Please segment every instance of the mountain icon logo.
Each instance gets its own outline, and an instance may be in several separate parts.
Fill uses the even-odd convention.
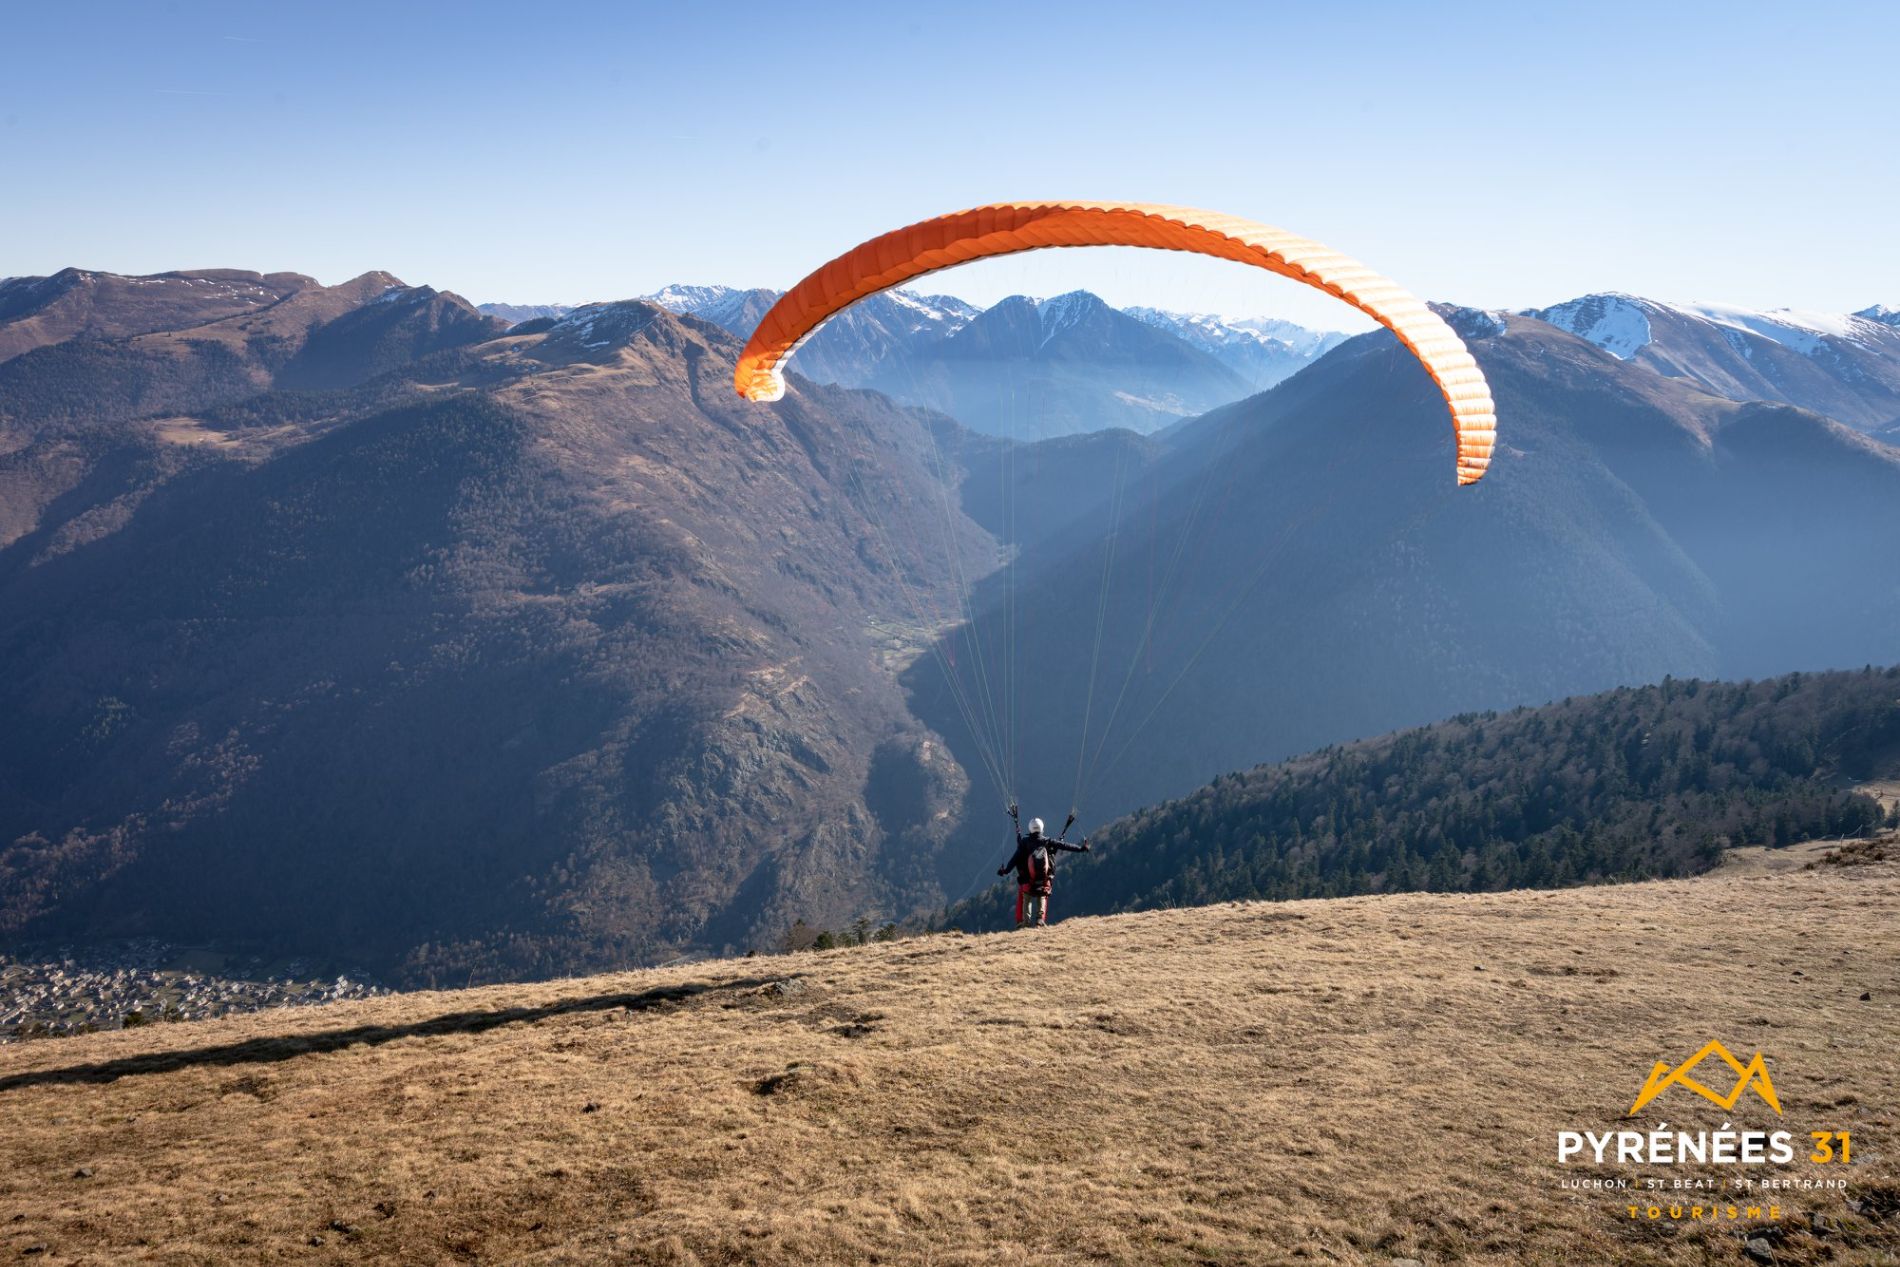
[[[1712,1040],[1686,1061],[1673,1068],[1663,1062],[1656,1063],[1628,1114],[1633,1116],[1673,1084],[1692,1091],[1726,1110],[1732,1110],[1747,1089],[1753,1086],[1761,1099],[1779,1115],[1782,1111],[1777,1094],[1769,1077],[1763,1055],[1758,1051],[1747,1064],[1742,1064],[1720,1041]],[[1717,1056],[1733,1070],[1739,1080],[1726,1095],[1719,1094],[1691,1076],[1692,1071],[1711,1055]]]

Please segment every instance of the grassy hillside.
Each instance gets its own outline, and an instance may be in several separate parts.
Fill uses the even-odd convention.
[[[1900,971],[1884,952],[1900,909],[1900,863],[1799,868],[1819,851],[1806,846],[1740,859],[1700,879],[1544,893],[1416,895],[1218,907],[1070,921],[1038,934],[938,936],[824,953],[693,964],[634,974],[440,993],[0,1048],[0,1255],[40,1261],[828,1263],[1747,1263],[1746,1236],[1779,1263],[1886,1262],[1900,1249],[1900,1161],[1892,1147],[1900,1056]],[[1843,1174],[1845,1189],[1775,1194],[1778,1221],[1730,1224],[1630,1220],[1618,1195],[1559,1186],[1567,1178],[1695,1174],[1697,1168],[1558,1168],[1558,1129],[1616,1130],[1654,1061],[1681,1061],[1711,1039],[1767,1059],[1789,1131],[1851,1130],[1852,1166],[1747,1167],[1754,1178]],[[1635,1120],[1640,1128],[1759,1124],[1760,1104],[1725,1113],[1676,1089]]]

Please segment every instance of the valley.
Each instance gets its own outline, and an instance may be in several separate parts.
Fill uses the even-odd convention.
[[[1537,319],[1448,309],[1513,419],[1492,480],[1457,490],[1433,387],[1386,335],[1327,340],[1255,323],[1315,360],[1275,387],[1144,434],[1119,425],[1027,443],[871,392],[799,380],[776,406],[731,396],[736,337],[719,323],[636,300],[548,311],[511,326],[450,293],[373,272],[333,287],[296,275],[207,270],[141,279],[77,271],[8,285],[4,320],[18,350],[0,362],[0,706],[20,722],[0,735],[0,930],[16,943],[265,941],[272,956],[333,959],[405,987],[546,976],[773,947],[793,928],[925,920],[987,885],[1008,795],[1048,817],[1077,805],[1085,832],[1256,765],[1477,709],[1505,709],[1647,681],[1748,677],[1892,661],[1900,453],[1801,408],[1723,400]],[[1169,349],[1157,364],[1195,365],[1245,330],[1117,311],[1086,294],[992,306],[906,294],[822,332],[890,365],[970,337],[1036,373],[1155,400],[1149,388],[1080,354],[1100,340]],[[674,286],[666,298],[738,322],[756,294]],[[1579,877],[1645,874],[1621,856],[1574,860]]]

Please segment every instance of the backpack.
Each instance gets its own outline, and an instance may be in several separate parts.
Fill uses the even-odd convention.
[[[1052,885],[1053,875],[1053,862],[1052,851],[1045,845],[1038,845],[1030,854],[1027,861],[1028,882],[1032,890],[1037,892],[1046,891]]]

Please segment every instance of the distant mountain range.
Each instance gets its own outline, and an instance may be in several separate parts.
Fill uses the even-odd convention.
[[[1145,307],[1123,309],[1125,314],[1163,331],[1168,331],[1219,360],[1243,378],[1254,391],[1265,390],[1288,377],[1347,338],[1341,333],[1312,331],[1289,322],[1267,318],[1232,320],[1206,314],[1181,314]]]
[[[244,941],[350,960],[408,982],[550,973],[770,942],[796,917],[831,927],[942,906],[994,870],[1002,781],[1047,818],[1079,794],[1088,823],[1194,789],[1219,773],[1444,716],[1676,676],[1748,676],[1894,660],[1900,611],[1900,452],[1800,406],[1729,398],[1533,316],[1446,310],[1490,376],[1504,424],[1494,472],[1475,489],[1455,489],[1442,399],[1389,334],[1353,337],[1263,394],[1205,348],[1085,295],[1007,301],[981,313],[906,294],[835,327],[837,357],[978,413],[1013,381],[1047,419],[1173,419],[1019,444],[881,394],[793,379],[784,402],[749,405],[730,390],[739,339],[719,322],[632,300],[506,321],[447,293],[373,272],[340,285],[225,270],[131,278],[72,270],[0,284],[0,593],[0,936]],[[1245,397],[1184,419],[1205,383]],[[756,293],[724,292],[728,320],[758,308]]]
[[[1013,295],[985,311],[953,297],[898,289],[874,295],[830,321],[798,352],[791,369],[814,381],[881,390],[902,402],[942,410],[977,431],[1031,440],[1118,426],[1148,433],[1278,383],[1344,339],[1342,334],[1312,331],[1271,317],[1237,321],[1136,307],[1118,312],[1091,293],[1081,291],[1044,300]],[[707,320],[746,339],[780,291],[675,284],[642,298],[674,311]],[[482,310],[514,321],[565,314],[566,307],[489,304]]]
[[[1385,332],[1353,338],[1277,388],[1191,421],[1104,485],[1114,490],[1046,536],[1022,542],[1009,571],[980,586],[974,633],[959,645],[1012,648],[1013,679],[997,711],[1034,720],[1039,740],[997,738],[998,727],[962,719],[938,660],[919,660],[909,686],[925,717],[974,769],[983,748],[1015,743],[1013,788],[1026,802],[1061,810],[1074,800],[1098,820],[1177,794],[1229,770],[1473,708],[1498,708],[1677,675],[1736,678],[1900,659],[1900,453],[1801,407],[1722,399],[1533,317],[1446,309],[1490,379],[1503,423],[1492,473],[1473,489],[1454,488],[1443,401],[1411,357]]]
[[[554,319],[565,315],[579,305],[540,304],[536,305],[522,305],[503,303],[485,303],[478,306],[480,311],[512,325],[539,319]]]
[[[881,294],[842,315],[801,350],[792,368],[816,381],[877,388],[902,401],[943,410],[977,430],[1028,440],[1122,426],[1146,433],[1277,384],[1343,341],[1346,336],[1265,318],[1237,320],[1139,307],[1116,311],[1086,291],[1040,301],[1014,296],[983,312],[957,299],[898,291]],[[1604,292],[1526,312],[1613,354],[1730,399],[1778,401],[1802,406],[1871,433],[1900,427],[1900,314],[1879,304],[1852,314],[1750,309],[1720,303],[1678,304]],[[697,315],[746,338],[780,292],[677,284],[645,297],[675,311]],[[1206,360],[1120,326],[1124,316],[1171,337]],[[558,310],[519,308],[509,311],[553,316]]]
[[[1249,394],[1249,383],[1218,358],[1174,334],[1117,311],[1092,294],[1078,291],[1042,301],[1016,296],[1001,301],[943,338],[910,347],[875,370],[868,383],[897,399],[938,409],[978,430],[1017,439],[1039,439],[1119,427],[1146,434]]]
[[[1789,309],[1757,310],[1721,304],[1673,304],[1613,293],[1591,295],[1527,313],[1581,337],[1621,360],[1631,360],[1729,399],[1778,401],[1802,406],[1862,430],[1877,431],[1900,423],[1900,316],[1879,304],[1854,314],[1828,314]]]

